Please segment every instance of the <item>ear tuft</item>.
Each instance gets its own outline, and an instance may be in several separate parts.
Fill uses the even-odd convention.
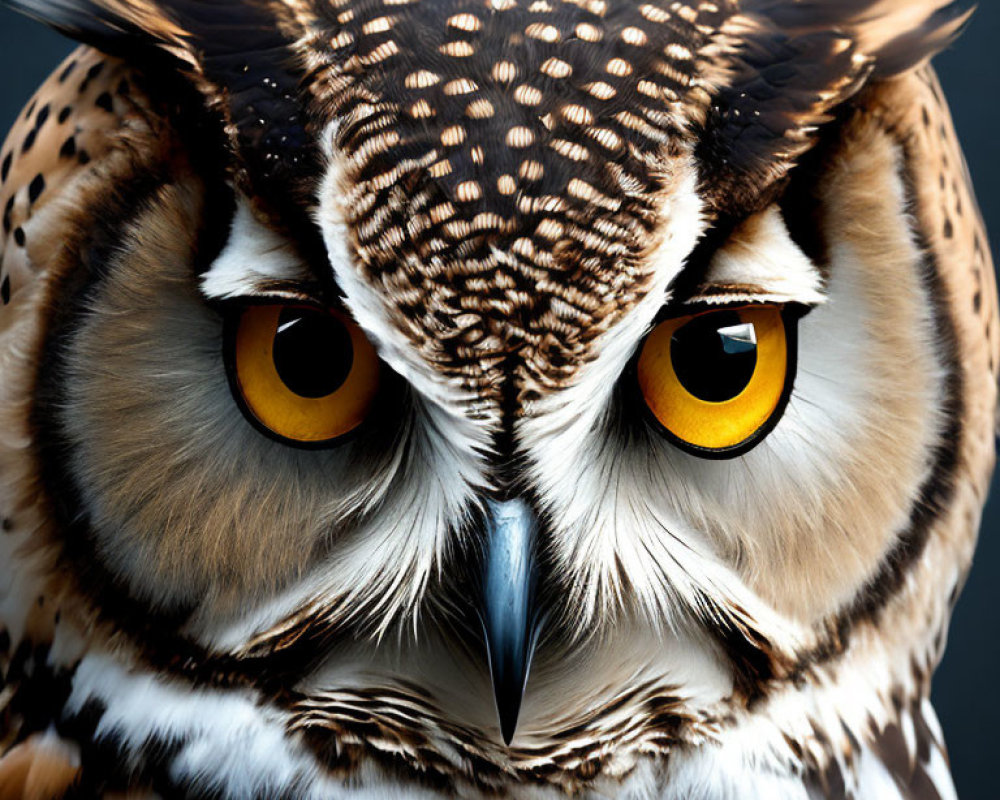
[[[813,146],[817,130],[830,119],[836,108],[857,93],[870,80],[887,78],[921,65],[954,40],[972,13],[960,2],[949,0],[746,0],[720,30],[720,43],[727,54],[730,79],[717,93],[700,138],[699,155],[703,163],[715,165],[711,181],[705,186],[705,196],[717,212],[727,214],[763,207],[802,154]]]
[[[853,41],[858,52],[875,61],[875,77],[886,77],[918,66],[948,46],[956,38],[974,10],[959,0],[748,0],[741,9],[744,13],[766,19],[778,29],[791,36],[834,30],[841,32]]]
[[[963,8],[962,4],[956,2],[937,9],[919,25],[911,29],[892,27],[878,31],[881,35],[890,34],[891,38],[875,40],[876,76],[881,77],[900,73],[918,66],[948,47],[957,39],[974,13],[975,8]]]
[[[163,10],[153,3],[130,0],[4,0],[10,7],[52,27],[70,37],[112,53],[131,51],[144,45],[159,45],[177,54],[183,43],[184,31]]]
[[[247,195],[281,206],[302,206],[312,195],[311,178],[318,173],[314,136],[307,128],[305,72],[296,43],[301,33],[294,25],[283,26],[289,7],[284,3],[229,0],[0,0],[8,5],[110,55],[124,58],[130,65],[158,77],[177,77],[192,87],[202,107],[223,130],[233,159],[232,176]],[[278,212],[268,208],[268,216],[281,216]]]

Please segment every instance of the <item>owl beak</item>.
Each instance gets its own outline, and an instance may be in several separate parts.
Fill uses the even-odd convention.
[[[487,549],[485,567],[482,619],[500,728],[505,743],[509,745],[515,732],[536,640],[535,590],[536,582],[535,542],[537,531],[536,517],[529,505],[520,499],[502,501],[489,501],[487,508]]]

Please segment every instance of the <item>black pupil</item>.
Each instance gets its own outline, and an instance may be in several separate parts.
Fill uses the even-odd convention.
[[[306,309],[286,308],[280,313],[273,345],[273,359],[278,375],[290,391],[302,397],[317,398],[331,394],[343,385],[350,373],[353,362],[353,349],[349,333],[344,324],[334,315]]]
[[[671,342],[671,358],[675,373],[686,390],[696,397],[707,402],[724,402],[735,398],[745,389],[752,379],[757,363],[756,333],[753,324],[744,323],[736,312],[717,312],[696,317],[674,333]]]

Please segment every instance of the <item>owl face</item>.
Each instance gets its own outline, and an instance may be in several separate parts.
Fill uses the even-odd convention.
[[[714,737],[721,708],[738,707],[845,651],[849,627],[878,630],[940,529],[938,511],[957,484],[954,442],[965,390],[958,360],[963,342],[928,234],[913,222],[922,191],[893,110],[908,71],[952,35],[963,18],[946,3],[818,5],[807,15],[756,4],[526,4],[494,0],[486,4],[277,4],[224,9],[211,22],[193,5],[24,4],[52,23],[110,52],[129,55],[131,91],[110,98],[117,144],[73,190],[86,204],[67,212],[61,248],[50,257],[47,286],[22,313],[44,320],[33,365],[32,451],[50,518],[43,527],[50,557],[100,625],[113,625],[153,665],[183,654],[207,675],[226,668],[285,687],[327,721],[344,702],[323,693],[373,684],[422,697],[416,717],[435,720],[472,748],[547,741],[575,725],[605,732],[605,743],[663,734],[647,719],[614,722],[613,701],[632,683],[628,708],[654,708],[669,691],[671,724]],[[945,613],[935,606],[884,649],[893,657],[936,633]],[[928,591],[946,597],[965,565],[951,555]]]

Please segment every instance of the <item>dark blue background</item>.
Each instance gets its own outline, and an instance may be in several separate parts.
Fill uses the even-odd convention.
[[[976,562],[953,621],[947,654],[935,681],[935,703],[949,743],[953,769],[962,800],[996,800],[1000,795],[996,735],[1000,729],[1000,673],[1000,627],[995,619],[1000,607],[1000,493],[994,480],[993,498],[987,507]],[[936,60],[968,158],[987,225],[994,234],[994,260],[998,262],[996,244],[1000,239],[1000,26],[1000,3],[984,2],[960,42]],[[0,137],[4,134],[36,87],[72,48],[71,43],[6,9],[0,9]]]

